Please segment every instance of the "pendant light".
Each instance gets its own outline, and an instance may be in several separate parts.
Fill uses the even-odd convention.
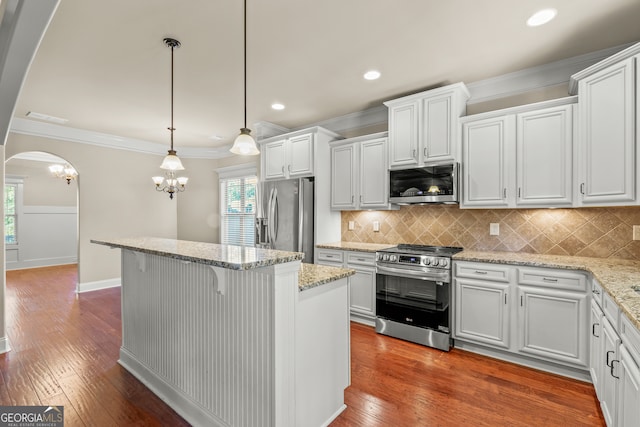
[[[173,199],[175,193],[185,191],[188,177],[175,177],[175,171],[185,169],[182,163],[173,147],[174,117],[174,49],[180,47],[181,43],[177,40],[172,38],[164,38],[164,43],[171,48],[171,124],[168,129],[170,132],[170,148],[161,165],[160,168],[166,171],[164,176],[159,176],[151,177],[154,183],[157,191],[165,192],[169,194],[170,199]]]
[[[240,133],[236,138],[230,151],[235,154],[244,155],[256,155],[260,153],[255,141],[250,134],[251,130],[247,128],[247,50],[247,35],[246,37],[247,27],[246,23],[247,11],[246,0],[244,0],[244,22],[243,26],[244,42],[244,127],[240,129]]]

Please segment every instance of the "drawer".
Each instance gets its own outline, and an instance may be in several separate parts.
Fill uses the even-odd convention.
[[[597,302],[597,303],[601,308],[602,306],[602,299],[603,291],[602,287],[599,283],[595,278],[591,278],[591,289],[592,299]]]
[[[620,317],[619,308],[615,302],[612,298],[608,293],[604,292],[602,296],[602,308],[605,315],[612,325],[616,331],[619,331],[619,319]]]
[[[346,252],[347,264],[364,265],[368,266],[375,267],[375,253],[355,252]]]
[[[511,277],[512,267],[498,264],[486,263],[475,263],[456,261],[454,263],[454,271],[456,277],[473,278],[473,279],[486,280],[496,282],[510,282]]]
[[[333,264],[337,263],[342,264],[344,259],[343,258],[343,251],[338,250],[322,249],[317,249],[317,258],[319,263],[327,262]]]
[[[587,278],[585,274],[564,270],[545,268],[525,268],[518,268],[518,284],[525,285],[575,291],[587,291]]]
[[[621,325],[620,334],[623,344],[627,347],[629,351],[636,358],[636,363],[640,364],[640,332],[630,320],[626,316],[621,314]]]

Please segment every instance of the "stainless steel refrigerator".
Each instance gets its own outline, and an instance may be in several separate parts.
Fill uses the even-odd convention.
[[[266,181],[258,183],[256,226],[256,246],[264,248],[305,253],[303,262],[313,263],[314,255],[314,184],[313,177],[275,181]]]

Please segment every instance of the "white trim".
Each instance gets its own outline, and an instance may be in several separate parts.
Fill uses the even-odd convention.
[[[636,55],[640,53],[640,43],[637,43],[628,45],[626,49],[622,50],[615,54],[607,56],[600,61],[587,68],[583,69],[571,76],[569,87],[569,93],[574,94],[578,94],[578,82],[582,79],[612,65],[616,64],[628,58]]]
[[[218,175],[220,180],[240,177],[253,176],[257,176],[257,165],[254,163],[245,163],[241,164],[235,165],[214,169]]]
[[[385,105],[381,105],[364,110],[343,115],[312,124],[311,126],[316,126],[325,128],[337,133],[354,129],[358,129],[376,125],[385,125],[388,121],[388,110]],[[304,127],[297,128],[294,130],[299,130],[310,127],[305,125]]]
[[[121,278],[120,277],[116,278],[90,282],[82,283],[78,283],[76,293],[81,293],[117,287],[121,287]]]
[[[8,337],[3,337],[1,338],[0,339],[0,354],[6,353],[10,351],[11,349]]]
[[[567,83],[572,75],[626,48],[632,44],[625,44],[602,50],[557,61],[539,66],[529,68],[495,77],[482,80],[468,84],[468,88],[471,93],[471,97],[467,103],[472,104],[498,99],[520,94],[534,90]]]
[[[66,256],[68,257],[46,258],[35,259],[20,261],[6,261],[5,271],[11,271],[35,268],[57,266],[62,265],[77,264],[77,256]],[[12,248],[8,247],[5,251],[19,251],[19,247]]]
[[[465,116],[460,118],[460,123],[465,123],[471,121],[481,120],[501,116],[512,114],[516,114],[539,110],[545,108],[551,108],[566,105],[575,104],[579,101],[577,96],[560,98],[512,107]]]
[[[166,155],[167,146],[163,144],[142,140],[124,137],[48,123],[16,117],[12,118],[10,131],[14,133],[86,144],[108,148],[118,149],[162,156]],[[230,144],[213,148],[201,147],[177,147],[182,158],[195,158],[216,159],[232,156],[229,152]]]

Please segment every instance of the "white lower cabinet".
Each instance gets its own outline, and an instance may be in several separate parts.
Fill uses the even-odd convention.
[[[628,427],[637,426],[640,422],[640,369],[637,363],[640,362],[640,355],[636,354],[634,359],[630,351],[629,352],[624,345],[620,347],[620,360],[619,379],[620,383],[619,390],[620,393],[618,405],[618,426],[623,427]]]
[[[618,379],[615,370],[614,362],[619,362],[618,350],[621,342],[617,332],[605,316],[602,321],[603,325],[602,331],[603,333],[603,347],[604,363],[603,368],[604,370],[601,383],[602,390],[600,400],[602,412],[607,426],[611,427],[616,425],[616,409],[618,394]]]
[[[318,256],[318,264],[339,267],[351,268],[355,270],[356,274],[350,277],[350,290],[349,292],[351,320],[360,323],[366,324],[372,326],[375,324],[375,289],[376,283],[375,260],[375,253],[371,252],[346,251],[331,249],[318,248],[316,251]]]
[[[592,299],[591,308],[591,324],[590,347],[590,374],[597,396],[601,401],[602,386],[601,388],[602,377],[604,373],[603,362],[603,349],[602,322],[603,314],[602,310],[594,298]]]
[[[456,261],[454,265],[454,331],[455,345],[473,350],[484,348],[499,350],[499,355],[515,362],[545,368],[540,362],[552,362],[548,370],[561,372],[562,368],[553,368],[559,365],[568,370],[583,372],[583,377],[587,377],[589,350],[588,341],[589,313],[587,281],[584,273],[546,268],[521,267],[488,263],[479,263]]]

